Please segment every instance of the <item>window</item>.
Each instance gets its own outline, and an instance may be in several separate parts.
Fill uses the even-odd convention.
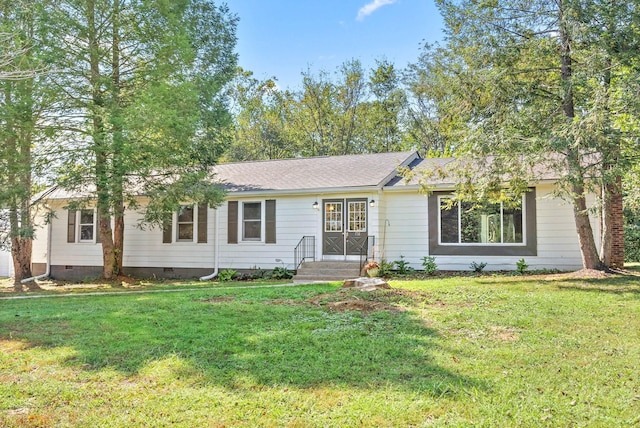
[[[208,204],[198,204],[196,205],[182,205],[178,211],[172,215],[173,216],[163,223],[162,238],[162,243],[183,242],[188,242],[207,243],[208,235]]]
[[[429,247],[430,255],[507,256],[528,256],[537,255],[536,220],[536,202],[535,189],[530,189],[518,204],[477,204],[466,202],[453,202],[449,192],[434,192],[429,198],[428,204],[429,218]]]
[[[262,206],[261,202],[245,202],[243,205],[243,223],[242,227],[243,233],[243,240],[248,241],[260,241],[261,237],[262,223],[261,219],[262,215]]]
[[[94,222],[94,209],[84,209],[79,211],[79,242],[93,242],[94,238],[95,225]]]
[[[325,224],[324,228],[325,232],[342,232],[343,225],[342,210],[342,202],[325,202]]]
[[[81,210],[68,210],[67,231],[67,242],[70,243],[82,242],[87,243],[98,243],[100,242],[96,227],[97,220],[97,216],[94,209],[83,209]]]
[[[181,206],[180,210],[177,215],[177,242],[186,241],[190,242],[193,241],[194,231],[194,208],[191,204],[187,206]]]
[[[349,201],[348,204],[348,211],[349,215],[348,224],[348,232],[366,232],[366,217],[367,201],[357,201],[353,202]]]
[[[513,206],[506,206],[502,203],[496,204],[485,204],[479,205],[467,202],[453,203],[448,196],[439,196],[439,202],[440,244],[524,244],[522,201]]]
[[[264,212],[262,202],[250,202],[228,201],[227,206],[227,243],[237,245],[241,236],[241,241],[246,241],[250,242],[254,241],[263,242],[266,244],[276,244],[276,200],[272,199],[268,199],[264,201]]]

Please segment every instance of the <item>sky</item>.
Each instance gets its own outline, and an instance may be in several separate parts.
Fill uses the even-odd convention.
[[[423,43],[442,40],[442,20],[433,0],[226,0],[229,9],[239,17],[237,50],[241,67],[254,73],[254,77],[261,79],[276,77],[280,88],[298,89],[302,81],[301,73],[309,70],[316,75],[320,71],[335,72],[341,64],[352,59],[359,59],[366,71],[374,67],[376,59],[386,59],[401,68],[417,60]]]

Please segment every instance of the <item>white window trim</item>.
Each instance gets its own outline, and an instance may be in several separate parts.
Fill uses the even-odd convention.
[[[442,242],[441,237],[442,224],[441,219],[441,201],[444,199],[451,199],[451,196],[443,195],[439,195],[437,198],[438,241],[438,245],[443,246],[465,246],[469,247],[480,246],[493,246],[497,247],[502,246],[520,246],[525,247],[527,244],[527,237],[526,232],[527,228],[526,205],[526,200],[525,195],[522,195],[522,205],[521,209],[522,215],[522,231],[523,239],[521,243],[506,243],[502,242],[496,243],[492,243],[488,242],[484,243],[464,243],[460,242],[456,243],[446,243]],[[458,238],[460,241],[460,234],[462,229],[460,203],[456,203],[458,218]],[[501,232],[503,229],[503,217],[502,213],[504,208],[502,201],[500,204],[501,214],[500,218],[501,226]]]
[[[265,219],[266,213],[266,200],[248,200],[246,201],[240,201],[239,205],[238,222],[238,236],[241,238],[237,241],[244,243],[264,243],[265,239],[266,229],[266,223]],[[246,239],[244,231],[245,220],[244,215],[245,204],[253,204],[258,202],[260,205],[260,239],[252,238]]]
[[[98,230],[97,223],[97,212],[95,208],[85,208],[76,210],[76,243],[96,243]],[[82,211],[93,211],[93,219],[92,223],[93,229],[93,235],[92,239],[82,239],[82,226],[90,225],[87,223],[81,223]]]
[[[199,211],[199,204],[195,203],[181,203],[180,206],[193,206],[193,234],[192,239],[178,239],[179,228],[178,225],[178,211],[174,211],[172,214],[171,225],[171,244],[188,244],[197,243],[198,237],[198,231],[199,219],[198,215]],[[165,243],[166,246],[170,243]]]
[[[186,203],[182,204],[180,209],[191,206],[193,213],[192,226],[193,224],[192,233],[192,239],[179,239],[179,223],[178,218],[179,215],[177,211],[173,213],[172,221],[175,226],[174,230],[172,234],[172,238],[174,243],[192,243],[196,241],[197,233],[198,217],[197,219],[198,211],[197,204],[189,204]],[[184,222],[183,222],[183,224],[189,224]]]
[[[323,224],[323,228],[324,232],[333,233],[343,233],[345,228],[344,226],[345,218],[345,207],[343,201],[326,201],[323,206],[324,214]],[[341,217],[339,222],[337,223],[340,227],[340,230],[327,230],[327,221],[332,221],[330,222],[337,221],[332,219],[328,220],[327,219],[326,210],[327,212],[327,205],[340,205],[340,213]]]
[[[368,203],[364,200],[360,201],[347,201],[347,213],[346,211],[347,218],[347,232],[352,233],[367,233],[367,226],[368,220],[367,222],[368,213],[367,209]],[[350,204],[364,204],[364,214],[365,218],[364,227],[362,230],[355,230],[351,229],[351,222],[349,216],[351,213]]]

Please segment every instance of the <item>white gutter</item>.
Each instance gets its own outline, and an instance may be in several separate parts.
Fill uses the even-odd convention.
[[[206,281],[212,279],[218,275],[219,267],[219,241],[218,218],[218,211],[217,207],[214,211],[214,253],[215,251],[214,258],[214,271],[210,274],[199,278],[200,281]]]
[[[50,275],[51,259],[51,246],[52,224],[51,219],[48,224],[48,231],[47,235],[48,235],[47,245],[46,266],[45,273],[41,274],[42,275],[35,276],[21,280],[21,284],[22,284],[47,277]]]

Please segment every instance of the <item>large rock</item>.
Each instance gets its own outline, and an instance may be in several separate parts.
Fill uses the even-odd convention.
[[[345,280],[341,288],[354,288],[360,291],[373,291],[381,289],[389,289],[391,288],[388,283],[384,280],[380,278],[359,277],[359,278]]]

